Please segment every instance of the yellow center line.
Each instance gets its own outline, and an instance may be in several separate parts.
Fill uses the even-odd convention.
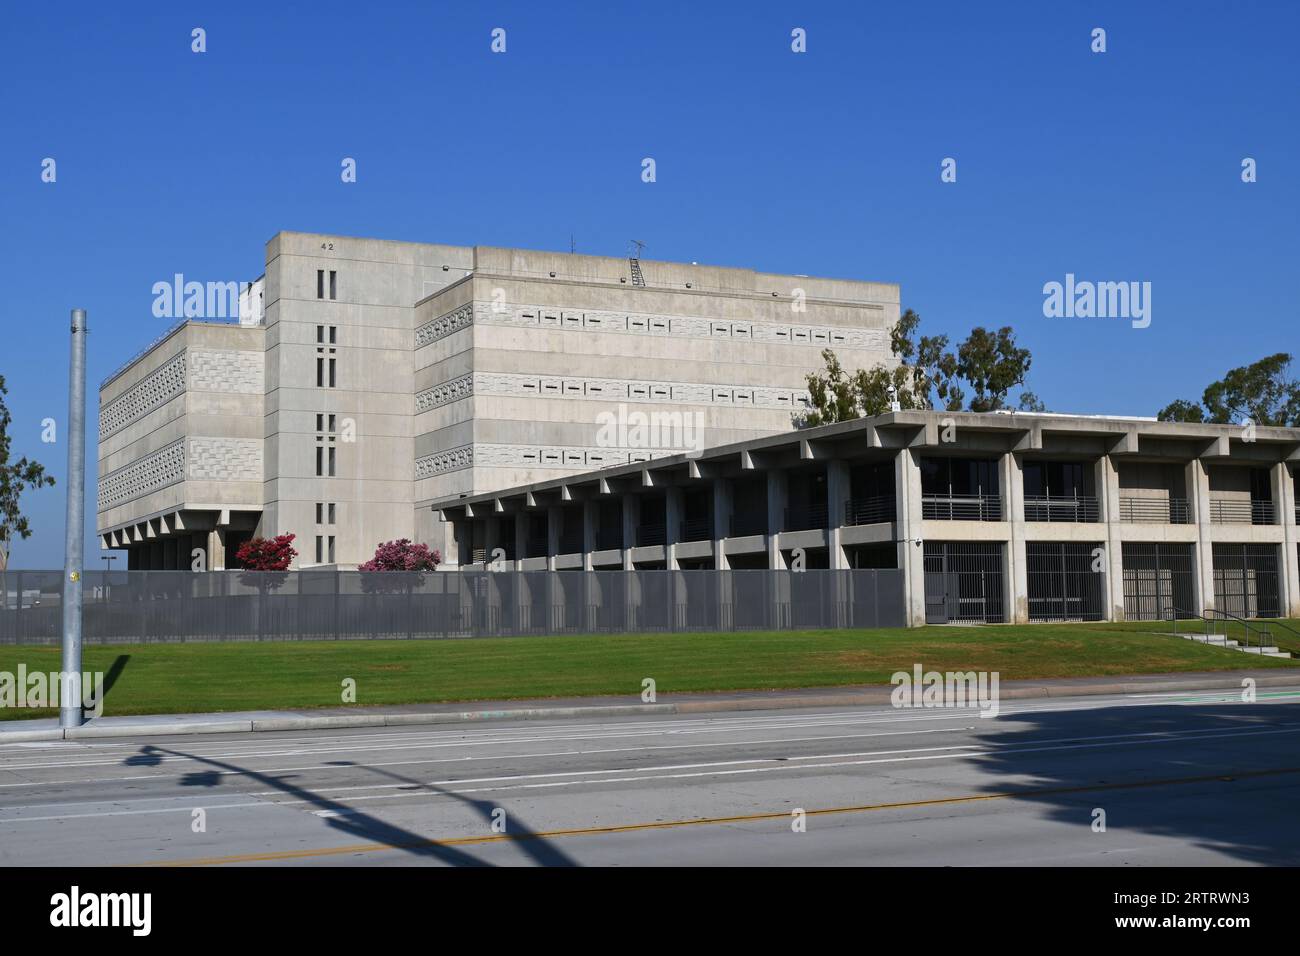
[[[132,866],[208,866],[242,863],[288,861],[300,859],[389,851],[441,847],[452,847],[649,831],[694,826],[745,823],[791,818],[791,810],[765,813],[629,824],[613,826],[557,830],[520,834],[501,834],[445,839],[432,839],[395,843],[365,843],[326,848],[266,852],[170,861],[156,861]],[[1099,791],[1146,788],[1212,782],[1225,782],[1300,773],[1300,767],[1141,781],[1019,790],[912,801],[805,810],[807,817],[953,805],[1007,799],[1029,799]]]

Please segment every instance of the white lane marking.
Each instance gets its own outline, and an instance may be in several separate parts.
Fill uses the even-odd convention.
[[[766,739],[710,742],[686,742],[669,744],[505,754],[468,755],[343,765],[331,763],[269,768],[241,769],[234,770],[206,768],[203,760],[175,757],[166,762],[191,762],[197,769],[191,772],[210,773],[220,777],[247,776],[295,772],[363,770],[389,767],[492,760],[503,761],[557,757],[591,756],[664,750],[686,750],[728,747],[736,748],[820,741],[952,733],[979,729],[974,724],[958,728],[936,728],[902,731],[878,731],[869,733],[770,738]],[[176,779],[172,773],[153,773],[108,777],[89,777],[66,780],[43,780],[0,784],[0,789],[67,786],[166,779]]]
[[[363,750],[378,752],[429,747],[548,742],[557,740],[652,736],[661,728],[669,735],[732,732],[747,725],[764,724],[763,729],[797,729],[811,725],[866,724],[970,719],[971,711],[911,711],[881,707],[863,711],[828,714],[755,717],[685,718],[678,720],[644,722],[631,717],[627,723],[605,723],[585,728],[582,724],[540,728],[532,732],[517,728],[485,731],[465,726],[454,731],[314,736],[320,732],[304,732],[304,736],[258,741],[256,749],[222,749],[207,752],[197,747],[192,754],[200,757],[241,759],[344,752]],[[1003,705],[999,720],[1022,714],[1099,710],[1108,701],[1108,706],[1143,706],[1141,701],[1126,698],[1076,699],[1018,708]],[[57,769],[118,764],[119,758],[11,763],[0,760],[0,769]],[[116,751],[128,756],[139,756],[140,747],[155,746],[144,739],[131,744],[91,745],[96,753],[110,754]],[[351,743],[390,739],[422,742],[396,746],[328,747],[308,745],[337,741]],[[1236,697],[1226,697],[1221,701],[1188,700],[1183,694],[1170,702],[1178,707],[1207,702],[1236,703]],[[300,745],[291,750],[264,750],[277,739],[299,741]],[[171,762],[189,758],[162,756],[158,762]],[[1276,697],[1258,703],[1282,703]]]
[[[966,759],[987,755],[985,752],[887,757],[813,764],[801,766],[784,763],[780,765],[734,769],[708,770],[645,776],[560,781],[458,789],[446,788],[444,793],[416,793],[384,794],[346,798],[352,803],[364,801],[407,799],[422,797],[451,796],[475,793],[567,787],[585,784],[596,785],[624,783],[639,783],[649,780],[665,780],[789,771],[800,772],[889,763],[926,761],[951,758]],[[1088,744],[1043,748],[1023,748],[1017,752],[1024,752],[1087,749],[1111,746],[1145,745],[1170,742],[1158,740],[1124,741],[1123,742]],[[1241,734],[1245,735],[1281,733],[1288,731],[1261,731]],[[1032,789],[1024,796],[1033,797]],[[353,811],[357,814],[365,811]]]
[[[312,791],[317,794],[440,786],[455,783],[474,783],[624,773],[642,774],[663,771],[764,763],[936,753],[942,753],[961,756],[961,751],[977,754],[997,754],[1076,749],[1082,747],[1170,742],[1194,742],[1199,740],[1281,733],[1293,733],[1300,730],[1300,724],[1291,724],[1278,729],[1266,730],[1238,730],[1158,731],[1127,734],[1064,737],[1029,742],[1030,745],[989,746],[984,744],[957,744],[948,746],[876,751],[770,757],[741,758],[733,760],[645,767],[563,771],[535,774],[514,774],[501,776],[435,781],[419,784],[406,783],[317,788]],[[251,791],[251,796],[268,796],[282,791]]]
[[[418,784],[396,784],[312,791],[313,795],[341,791],[392,789],[398,787],[440,787],[441,792],[407,792],[348,797],[349,802],[422,798],[460,794],[605,784],[770,772],[820,770],[854,766],[942,759],[965,759],[1001,754],[1069,751],[1113,747],[1192,742],[1203,740],[1275,735],[1300,732],[1300,725],[1288,725],[1284,728],[1265,730],[1230,730],[1222,732],[1149,732],[1144,734],[1062,738],[1066,742],[1051,746],[980,747],[976,745],[853,753],[810,755],[602,770],[571,771],[435,781]],[[0,819],[0,825],[66,819],[192,811],[192,800],[185,807],[111,811]],[[286,800],[264,800],[225,806],[290,806],[314,802],[293,796]],[[94,806],[92,801],[10,807],[5,810],[45,809],[51,806]],[[247,794],[254,797],[284,795],[281,789]],[[459,785],[470,783],[498,784],[491,786],[466,788]],[[173,797],[140,798],[146,801],[181,799]],[[743,767],[739,764],[776,764],[776,766]],[[525,780],[545,780],[541,783],[512,783]],[[812,759],[832,762],[798,764]],[[632,776],[617,777],[601,776],[620,773]],[[325,796],[322,801],[339,802]]]

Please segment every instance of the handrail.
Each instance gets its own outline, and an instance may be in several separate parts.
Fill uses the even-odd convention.
[[[1271,633],[1266,625],[1253,625],[1243,618],[1215,608],[1205,608],[1206,613],[1213,615],[1221,615],[1225,620],[1225,637],[1228,632],[1226,621],[1236,621],[1241,624],[1246,632],[1246,647],[1251,646],[1249,636],[1253,632],[1257,632],[1261,635],[1259,647],[1265,646],[1264,638],[1271,638]]]
[[[1214,636],[1213,625],[1214,622],[1200,614],[1171,606],[1168,609],[1170,616],[1169,620],[1173,626],[1174,636],[1181,636],[1178,630],[1178,622],[1180,614],[1184,615],[1184,619],[1198,619],[1205,622],[1205,636],[1208,637]]]

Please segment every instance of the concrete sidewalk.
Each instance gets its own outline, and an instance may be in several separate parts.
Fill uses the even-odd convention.
[[[555,719],[610,716],[693,714],[826,707],[878,706],[890,703],[891,684],[765,691],[659,694],[656,703],[641,703],[638,697],[594,697],[399,705],[371,707],[337,707],[306,710],[102,717],[65,732],[56,719],[0,721],[0,745],[28,742],[189,734],[236,733],[449,724],[494,720]],[[1300,673],[1271,669],[1000,682],[1001,700],[1200,691],[1240,691],[1244,679],[1253,678],[1258,688],[1300,685]]]

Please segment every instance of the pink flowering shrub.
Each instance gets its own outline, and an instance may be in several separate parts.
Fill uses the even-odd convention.
[[[441,561],[440,551],[435,550],[431,551],[427,545],[412,543],[409,539],[404,538],[380,544],[372,558],[359,566],[358,570],[363,572],[378,571],[417,571],[434,570]]]
[[[379,544],[373,558],[357,567],[363,573],[361,577],[362,591],[369,594],[409,592],[423,584],[425,571],[433,571],[441,561],[440,552],[404,538]],[[405,572],[392,575],[386,572]]]

